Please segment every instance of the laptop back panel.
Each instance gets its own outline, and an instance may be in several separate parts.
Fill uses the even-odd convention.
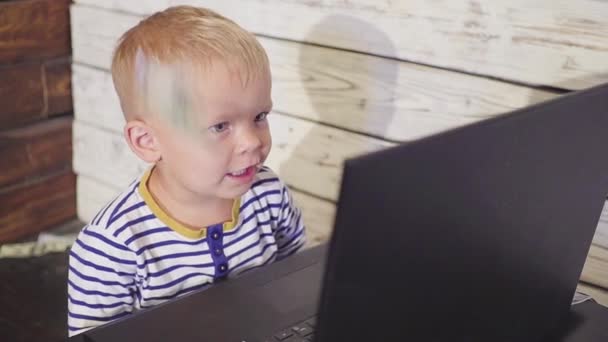
[[[535,341],[543,339],[567,312],[608,191],[608,86],[604,86],[567,96],[456,130],[346,161],[339,203],[324,280],[316,341]]]

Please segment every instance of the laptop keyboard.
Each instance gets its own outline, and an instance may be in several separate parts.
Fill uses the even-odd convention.
[[[262,342],[313,342],[314,330],[316,323],[316,317],[313,317],[275,333],[270,337],[262,340]]]

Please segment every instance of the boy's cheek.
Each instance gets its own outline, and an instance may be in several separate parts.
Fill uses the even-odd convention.
[[[264,154],[264,158],[267,158],[270,153],[272,149],[272,141],[269,141],[265,149]]]

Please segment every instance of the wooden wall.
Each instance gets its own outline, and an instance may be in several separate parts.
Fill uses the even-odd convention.
[[[71,63],[69,0],[0,1],[0,242],[11,241],[49,228],[76,215],[75,176],[72,171],[71,134],[72,130]]]
[[[90,219],[102,205],[146,167],[131,154],[121,135],[123,120],[109,73],[110,58],[116,39],[145,15],[177,3],[206,6],[226,15],[257,35],[269,54],[273,71],[273,98],[275,109],[270,122],[275,145],[268,162],[292,188],[303,211],[313,244],[326,240],[331,230],[343,159],[495,116],[575,90],[608,81],[608,4],[591,0],[576,1],[545,0],[532,3],[523,0],[433,1],[328,0],[320,1],[298,0],[221,0],[195,1],[146,0],[137,2],[102,0],[76,0],[72,7],[73,77],[75,117],[74,134],[74,168],[77,174],[78,212],[82,219]],[[608,286],[608,209],[605,208],[582,279],[591,286]]]

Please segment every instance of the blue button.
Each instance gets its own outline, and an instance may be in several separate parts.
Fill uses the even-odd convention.
[[[227,266],[226,264],[222,264],[219,266],[219,270],[222,272],[225,272],[227,270]]]
[[[218,232],[214,232],[212,233],[212,237],[214,240],[218,240],[220,236]]]
[[[219,248],[217,248],[214,250],[214,254],[218,256],[222,254],[222,250]]]

